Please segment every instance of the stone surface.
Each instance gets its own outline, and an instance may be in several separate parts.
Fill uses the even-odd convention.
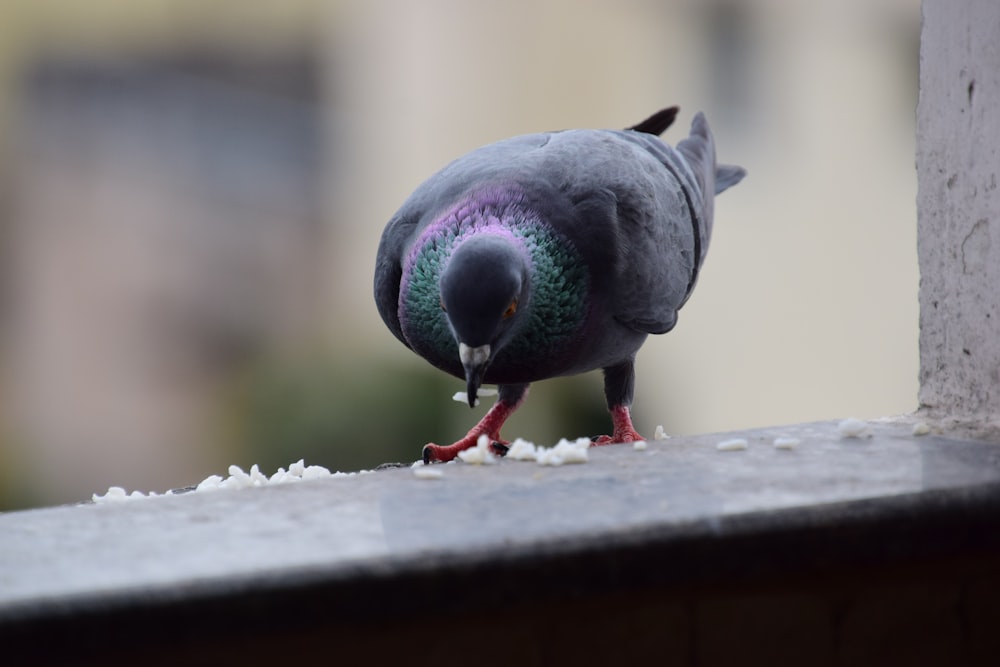
[[[699,436],[652,442],[644,452],[630,446],[591,448],[589,463],[550,468],[511,460],[493,466],[441,465],[442,479],[418,479],[408,468],[281,486],[153,498],[110,504],[57,507],[0,515],[0,619],[95,602],[118,604],[284,585],[290,580],[330,580],[418,571],[433,573],[450,563],[503,569],[505,562],[593,550],[611,550],[654,542],[668,550],[695,541],[738,540],[748,535],[799,530],[802,541],[810,537],[805,528],[839,530],[854,520],[872,521],[882,510],[917,517],[930,505],[951,512],[948,503],[993,503],[1000,499],[1000,445],[911,436],[907,423],[873,424],[873,437],[841,439],[833,422],[739,433],[750,442],[746,451],[722,452],[715,445],[726,436]],[[710,554],[724,576],[764,569],[791,559],[779,553],[772,564],[749,561],[746,552]],[[684,572],[649,574],[658,580],[713,576],[698,563]],[[778,434],[802,439],[796,450],[779,450],[772,443]],[[886,544],[876,544],[860,555],[877,559]],[[902,551],[935,549],[935,545],[898,545]]]
[[[440,464],[441,479],[418,479],[408,467],[283,485],[40,509],[0,515],[0,646],[27,664],[72,659],[73,664],[229,662],[272,665],[294,647],[299,657],[458,665],[476,654],[481,664],[550,664],[560,658],[711,664],[798,662],[812,655],[811,664],[882,664],[904,642],[908,658],[992,655],[999,606],[988,592],[996,588],[1000,558],[1000,444],[912,434],[912,419],[874,421],[869,437],[843,438],[836,421],[652,442],[641,452],[628,445],[592,448],[589,463],[549,467],[505,459],[493,465]],[[746,451],[718,451],[717,443],[737,436],[749,441]],[[776,437],[799,438],[796,449],[775,448]]]
[[[920,297],[920,403],[929,416],[968,423],[975,433],[995,438],[1000,431],[1000,289],[1000,190],[1000,65],[1000,3],[990,0],[956,3],[945,0],[926,0],[923,4],[924,21],[921,40],[920,93],[917,114],[918,245],[921,278]]]

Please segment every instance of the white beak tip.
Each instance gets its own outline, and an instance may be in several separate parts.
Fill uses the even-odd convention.
[[[472,366],[474,367],[484,365],[489,359],[491,348],[489,344],[476,347],[470,347],[460,341],[459,346],[459,356],[462,364],[467,367]]]

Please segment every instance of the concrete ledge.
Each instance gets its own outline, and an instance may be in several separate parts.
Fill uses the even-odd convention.
[[[1000,144],[1000,48],[995,37],[1000,20],[1000,4],[986,0],[959,3],[931,0],[923,2],[920,65],[920,93],[917,109],[918,254],[920,266],[920,404],[926,415],[949,420],[970,433],[1000,439],[1000,300],[1000,232],[997,149]]]
[[[976,597],[975,614],[968,606],[970,586],[1000,591],[1000,445],[933,436],[913,437],[907,422],[874,424],[870,438],[842,439],[831,422],[650,443],[646,452],[620,446],[592,449],[590,463],[553,468],[509,460],[495,466],[445,465],[443,479],[421,480],[406,469],[280,486],[0,514],[0,646],[34,660],[182,662],[212,653],[254,663],[294,642],[300,653],[390,657],[415,661],[461,657],[462,638],[502,643],[502,636],[519,636],[515,658],[595,643],[594,622],[612,637],[645,629],[652,646],[673,646],[684,655],[706,655],[705,637],[740,631],[763,603],[776,623],[798,622],[800,603],[815,611],[816,626],[795,635],[837,638],[846,600],[915,594],[962,628],[948,648],[966,655],[980,647],[970,628],[982,619],[998,620],[996,597]],[[748,439],[746,451],[720,452],[715,443],[734,436]],[[721,604],[723,609],[744,609],[727,624],[704,616]],[[779,451],[772,442],[777,435],[800,438],[797,449]],[[844,637],[807,651],[814,658],[844,644]],[[934,582],[941,589],[929,597],[920,591]],[[939,637],[906,623],[910,633]],[[895,619],[908,610],[889,604]],[[753,655],[745,645],[732,657]]]

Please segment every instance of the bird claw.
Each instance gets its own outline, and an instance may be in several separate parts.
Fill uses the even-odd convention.
[[[430,465],[432,461],[436,460],[434,456],[434,450],[439,446],[431,444],[426,444],[422,450],[422,458],[424,465]]]
[[[629,443],[638,441],[645,440],[640,434],[633,430],[612,435],[602,435],[591,438],[593,446],[601,446],[605,445]]]

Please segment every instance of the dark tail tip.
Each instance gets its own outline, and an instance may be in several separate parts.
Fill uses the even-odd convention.
[[[672,125],[679,111],[679,107],[674,106],[660,110],[641,122],[626,129],[634,131],[656,135],[660,135]]]

